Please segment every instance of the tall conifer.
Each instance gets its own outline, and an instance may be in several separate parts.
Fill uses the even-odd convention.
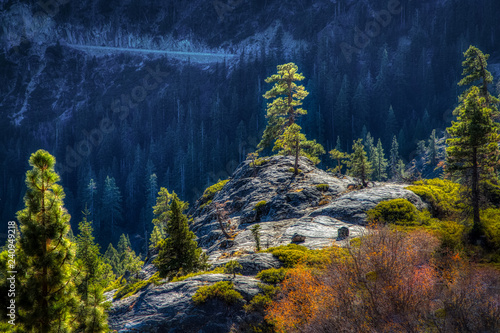
[[[28,189],[24,198],[25,208],[17,213],[21,228],[21,236],[18,243],[17,263],[18,267],[19,291],[18,306],[19,322],[23,324],[25,332],[68,332],[74,324],[75,310],[78,300],[72,280],[73,274],[71,264],[74,257],[74,251],[67,235],[70,228],[70,216],[64,207],[63,202],[65,195],[62,187],[57,184],[60,178],[54,170],[56,159],[45,150],[38,150],[29,158],[29,163],[33,168],[26,173],[26,184]]]

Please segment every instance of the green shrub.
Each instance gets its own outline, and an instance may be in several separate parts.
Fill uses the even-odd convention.
[[[118,289],[126,284],[125,280],[120,276],[121,277],[119,277],[108,285],[104,290],[104,292],[110,291],[116,289]]]
[[[254,206],[253,210],[254,210],[258,213],[264,211],[266,207],[267,203],[265,200],[263,200],[259,202]]]
[[[212,202],[212,200],[208,200],[208,201],[200,205],[200,209],[202,210],[206,207],[210,205]]]
[[[288,172],[294,173],[295,171],[296,170],[292,167],[291,166],[288,170]],[[300,169],[298,169],[298,174],[300,174],[304,172]]]
[[[496,207],[500,207],[500,185],[496,184],[489,180],[488,180],[481,183],[481,187],[486,198],[488,202],[492,204]]]
[[[282,262],[285,268],[290,268],[295,267],[298,263],[304,264],[308,266],[320,267],[325,265],[329,262],[330,258],[331,249],[310,250],[303,246],[295,244],[289,244],[267,249],[267,252],[270,252]]]
[[[461,224],[453,221],[444,221],[434,220],[426,229],[436,232],[439,239],[440,239],[442,248],[453,250],[455,251],[462,250],[464,246],[463,240],[464,240],[465,227]]]
[[[258,273],[256,277],[265,283],[276,284],[280,283],[285,279],[287,271],[285,268],[273,268],[265,270],[264,270]]]
[[[235,276],[237,271],[238,271],[244,268],[242,266],[238,261],[234,260],[231,260],[227,262],[223,270],[225,274],[233,275],[234,278]]]
[[[215,184],[207,188],[204,192],[201,199],[202,199],[203,203],[207,203],[207,202],[212,200],[215,196],[224,186],[229,180],[229,179],[225,180],[220,180]]]
[[[193,302],[197,305],[203,304],[210,299],[219,299],[223,301],[228,305],[233,304],[243,299],[242,295],[234,289],[233,283],[230,281],[221,281],[208,286],[204,286],[199,288],[192,297]]]
[[[249,304],[244,306],[244,310],[247,312],[259,311],[263,312],[267,307],[271,305],[273,301],[273,297],[277,294],[280,288],[275,286],[263,284],[258,285],[262,292],[255,295],[249,303]]]
[[[432,179],[428,180],[416,181],[413,186],[406,187],[407,189],[412,191],[422,198],[426,202],[430,204],[433,216],[442,219],[457,216],[464,207],[463,203],[460,202],[460,185],[447,180],[437,179]]]
[[[153,283],[156,285],[160,284],[162,279],[159,276],[159,272],[157,272],[147,280],[141,280],[134,283],[129,283],[121,287],[115,292],[114,297],[115,300],[128,297],[133,295],[135,294],[139,291],[146,288],[149,284]]]
[[[329,189],[329,185],[327,184],[319,184],[317,185],[316,186],[316,187],[319,191],[324,192],[328,191]]]
[[[258,221],[263,214],[267,211],[267,202],[264,200],[259,202],[254,206],[253,211],[254,209],[256,211],[256,215],[255,220]]]
[[[495,250],[500,250],[500,209],[486,209],[481,212],[481,218],[485,235],[488,242],[491,247]]]
[[[413,204],[406,199],[397,198],[399,199],[395,199],[381,202],[375,207],[367,212],[368,218],[371,221],[377,223],[392,223],[397,225],[410,226],[415,225],[417,221],[417,210]]]
[[[220,274],[224,272],[224,270],[222,267],[218,267],[210,271],[202,271],[196,272],[181,276],[175,277],[174,277],[168,282],[177,282],[182,281],[188,278],[201,275],[212,274]]]
[[[251,165],[252,167],[265,165],[265,164],[269,162],[271,160],[268,158],[259,158],[254,161],[256,162],[251,163]]]

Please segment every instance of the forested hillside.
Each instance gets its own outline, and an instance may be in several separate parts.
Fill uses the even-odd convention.
[[[86,205],[89,210],[100,240],[111,238],[116,242],[122,232],[130,234],[134,246],[143,248],[146,233],[151,231],[152,207],[160,185],[176,191],[182,199],[194,202],[206,187],[228,177],[247,154],[255,150],[264,129],[266,101],[262,96],[270,87],[263,80],[281,64],[294,61],[305,76],[304,84],[309,95],[303,102],[309,116],[297,120],[309,139],[316,139],[328,151],[336,147],[351,153],[352,140],[370,135],[389,153],[396,135],[400,157],[409,164],[418,153],[418,141],[428,139],[434,128],[437,137],[442,137],[458,101],[462,55],[472,43],[491,55],[489,69],[497,79],[500,68],[500,55],[496,49],[500,34],[495,15],[500,5],[492,0],[475,3],[460,1],[229,1],[206,2],[96,1],[69,2],[55,6],[46,3],[3,1],[0,21],[3,31],[0,58],[0,99],[1,219],[7,221],[23,206],[24,176],[30,154],[40,148],[50,151],[56,158],[74,231]],[[219,54],[227,54],[225,59],[130,53],[122,48]],[[105,52],[73,46],[107,46]],[[333,167],[335,163],[324,156],[322,168]]]

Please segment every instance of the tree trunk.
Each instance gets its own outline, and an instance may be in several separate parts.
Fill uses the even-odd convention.
[[[473,149],[472,181],[471,186],[471,190],[473,214],[473,227],[471,233],[471,239],[473,242],[477,241],[480,235],[480,229],[479,198],[479,174],[477,158],[477,149],[475,146]]]
[[[297,141],[296,139],[296,149],[295,158],[294,171],[294,175],[298,175],[298,161],[300,148],[298,139]]]

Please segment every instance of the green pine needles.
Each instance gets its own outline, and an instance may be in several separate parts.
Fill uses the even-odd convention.
[[[499,125],[494,119],[499,116],[497,106],[499,100],[491,95],[488,90],[488,85],[492,83],[492,75],[486,70],[488,57],[472,45],[464,54],[466,58],[463,64],[464,69],[463,73],[464,77],[458,85],[472,85],[460,97],[460,105],[453,111],[457,118],[447,130],[451,137],[447,141],[447,170],[460,181],[463,189],[464,197],[470,204],[472,208],[473,226],[470,236],[472,241],[477,240],[483,232],[480,219],[481,183],[487,180],[497,179],[496,171],[499,166],[500,151],[498,145],[500,140]],[[476,81],[481,81],[479,86],[473,85]]]
[[[115,278],[110,267],[104,263],[99,253],[99,246],[95,244],[92,225],[85,217],[79,226],[80,232],[73,243],[69,240],[70,224],[70,216],[64,207],[63,202],[65,195],[62,187],[57,184],[59,177],[54,170],[56,159],[45,150],[38,150],[29,158],[29,164],[33,168],[26,173],[27,192],[24,198],[25,208],[17,213],[21,232],[16,251],[17,261],[17,284],[16,302],[18,318],[15,329],[20,332],[48,333],[53,332],[108,332],[107,315],[103,304],[104,300],[103,293],[104,287]]]
[[[268,123],[258,147],[259,152],[266,148],[273,146],[273,151],[278,151],[278,154],[295,157],[294,170],[294,174],[298,175],[298,162],[299,156],[304,156],[308,158],[316,164],[320,162],[318,156],[325,153],[324,148],[314,140],[307,140],[305,136],[301,131],[302,129],[296,122],[297,118],[308,113],[302,107],[302,101],[307,97],[308,93],[303,86],[296,83],[303,80],[304,76],[298,72],[298,67],[293,63],[286,64],[277,66],[277,73],[267,78],[265,83],[274,83],[273,87],[262,96],[267,99],[273,99],[273,102],[267,104],[267,115]]]
[[[189,230],[188,222],[188,218],[183,212],[187,207],[187,203],[180,201],[175,193],[169,194],[166,189],[162,189],[155,208],[155,213],[161,213],[159,218],[165,226],[167,237],[159,242],[159,253],[154,263],[158,268],[160,273],[160,277],[172,277],[178,274],[185,274],[194,272],[205,267],[206,256],[198,246],[194,233]],[[170,198],[166,197],[168,193]]]
[[[65,195],[62,187],[57,184],[59,177],[54,170],[55,158],[46,151],[39,150],[29,158],[29,163],[32,169],[26,172],[26,184],[28,189],[24,198],[25,208],[18,212],[17,216],[21,226],[21,235],[18,245],[18,263],[19,295],[18,302],[19,320],[27,332],[64,332],[70,330],[75,317],[74,310],[78,302],[74,285],[71,280],[73,273],[71,263],[74,257],[74,251],[67,236],[70,226],[70,216],[64,207],[63,202]]]

